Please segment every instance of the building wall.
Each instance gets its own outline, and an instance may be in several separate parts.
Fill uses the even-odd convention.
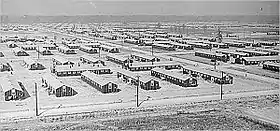
[[[30,70],[42,70],[46,68],[41,64],[37,63],[36,63],[30,65],[28,65],[29,69]]]
[[[76,91],[71,88],[67,86],[64,85],[60,87],[55,90],[55,96],[58,97],[73,96],[79,93],[76,92]]]
[[[149,81],[145,83],[143,84],[145,85],[141,85],[141,88],[145,90],[155,90],[160,89],[160,86],[158,81],[152,80],[150,81]]]
[[[90,79],[82,75],[81,78],[81,79],[93,87],[99,91],[103,93],[107,93],[118,92],[121,90],[119,88],[118,90],[118,85],[111,82],[108,83],[104,85],[101,85],[93,80]],[[112,84],[111,89],[109,89],[109,83],[110,83]]]
[[[14,97],[12,94],[12,90],[6,91],[5,94],[5,101],[16,100],[21,100],[22,99],[24,95],[23,91],[17,90],[15,88],[15,93]]]
[[[109,83],[103,86],[102,87],[102,91],[100,92],[105,93],[109,93],[118,92],[119,90],[117,84],[115,84],[111,82],[109,82]],[[109,87],[109,84],[111,84],[111,87]]]
[[[263,64],[263,69],[271,70],[274,71],[278,71],[279,73],[279,67],[275,66],[274,66]]]

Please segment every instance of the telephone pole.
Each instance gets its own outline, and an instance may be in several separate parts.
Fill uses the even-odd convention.
[[[224,81],[223,78],[224,80],[223,75],[223,71],[221,71],[221,77],[220,90],[221,90],[220,95],[220,99],[222,100],[223,91],[223,87],[222,86]]]
[[[153,43],[151,49],[152,47],[152,58],[153,58],[154,58],[153,49]],[[154,61],[155,60],[152,59],[152,66]]]
[[[99,52],[99,58],[100,60],[101,53],[101,49],[100,48],[102,47],[98,47],[99,51],[98,54]]]
[[[140,84],[139,77],[141,76],[135,76],[137,77],[138,85],[137,83],[136,94],[136,107],[139,107],[139,88]]]
[[[37,83],[35,83],[35,103],[36,101],[35,106],[35,112],[36,116],[39,116],[38,111],[38,102],[37,89]]]
[[[36,47],[38,48],[37,51],[38,58],[37,58],[39,61],[39,45]]]

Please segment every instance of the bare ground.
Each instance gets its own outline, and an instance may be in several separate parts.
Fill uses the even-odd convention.
[[[3,130],[279,130],[279,124],[272,124],[268,121],[254,117],[243,112],[247,110],[267,110],[268,112],[273,108],[279,108],[279,94],[274,95],[256,96],[248,97],[244,97],[236,99],[208,101],[200,102],[193,102],[189,103],[141,108],[134,108],[102,111],[88,112],[63,115],[45,116],[40,118],[0,124],[0,129]],[[271,114],[267,113],[266,115],[271,116],[278,114]],[[269,119],[273,121],[279,121],[277,120]]]

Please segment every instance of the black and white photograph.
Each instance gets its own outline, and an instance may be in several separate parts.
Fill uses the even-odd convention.
[[[280,65],[279,24],[279,0],[0,0],[0,131],[52,131],[71,130],[75,131],[114,130],[185,130],[279,130],[279,69]]]

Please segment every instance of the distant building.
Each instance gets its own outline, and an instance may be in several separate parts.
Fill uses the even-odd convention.
[[[0,57],[4,57],[4,56],[3,52],[0,52]]]
[[[12,71],[13,70],[11,66],[8,61],[9,60],[3,59],[5,58],[0,58],[0,72],[8,71]]]
[[[31,58],[25,57],[24,60],[24,66],[28,68],[30,70],[42,70],[46,68],[40,63],[36,61],[35,61]]]
[[[214,71],[199,69],[195,67],[191,66],[182,66],[183,72],[183,74],[187,74],[191,76],[198,77],[200,77],[204,79],[205,80],[213,82],[219,84],[233,84],[233,77],[228,74],[225,74],[222,78],[221,73],[219,73]]]
[[[198,86],[197,81],[196,79],[191,77],[182,75],[182,74],[170,71],[168,71],[164,69],[159,68],[155,68],[151,70],[151,75],[159,78],[170,82],[177,85],[184,87],[194,87]]]
[[[76,50],[72,49],[68,48],[70,47],[61,46],[57,48],[59,52],[66,54],[76,54]]]
[[[17,47],[18,48],[14,48],[13,51],[14,55],[17,56],[29,56],[29,54],[25,51]]]
[[[156,62],[160,61],[160,58],[153,56],[142,54],[132,54],[131,56],[134,60],[142,62]]]
[[[14,42],[10,41],[8,43],[7,41],[7,46],[10,48],[15,48],[19,46]]]
[[[94,48],[87,46],[81,45],[83,46],[80,46],[79,50],[80,50],[87,53],[92,54],[98,53],[99,48],[98,50],[98,48]]]
[[[263,69],[265,69],[279,72],[280,63],[269,62],[265,62],[263,65]]]
[[[37,46],[35,45],[23,45],[22,44],[21,49],[26,50],[36,50]]]
[[[112,74],[111,69],[109,68],[100,66],[84,65],[79,66],[75,65],[76,66],[68,65],[58,65],[51,71],[58,76],[79,76],[84,72],[88,71],[98,74]]]
[[[118,55],[112,54],[108,54],[107,56],[106,54],[106,59],[113,62],[121,65],[125,65],[127,63],[132,63],[133,61],[134,60],[130,60],[129,57],[128,57],[124,55]]]
[[[279,55],[276,55],[272,56],[261,56],[249,57],[245,57],[241,58],[240,62],[239,60],[240,64],[249,65],[256,65],[261,64],[265,62],[280,62],[280,58]]]
[[[53,65],[71,65],[76,64],[72,61],[68,60],[65,58],[58,56],[53,56],[52,59]]]
[[[152,77],[151,76],[147,76],[141,75],[137,73],[132,72],[127,70],[121,69],[120,68],[117,72],[117,78],[121,79],[122,81],[132,85],[137,86],[139,85],[139,87],[145,90],[156,90],[161,88],[159,84],[159,81],[158,81]],[[139,83],[138,82],[138,76],[139,78]]]
[[[105,66],[105,62],[103,60],[96,58],[93,57],[88,55],[83,55],[85,56],[81,56],[80,59],[81,62],[84,63],[96,65],[96,64],[100,64],[104,66]]]
[[[41,47],[40,47],[36,49],[37,51],[38,52],[43,55],[53,55],[51,51],[49,49]]]

